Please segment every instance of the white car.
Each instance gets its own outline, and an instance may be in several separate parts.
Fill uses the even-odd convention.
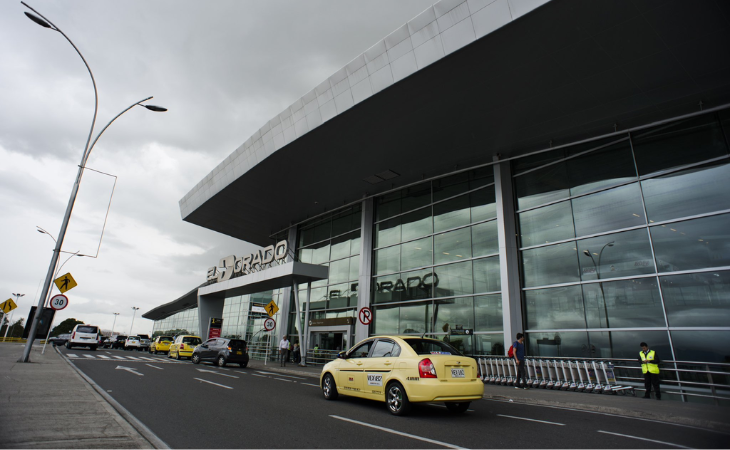
[[[69,339],[67,340],[65,345],[68,350],[74,347],[80,347],[84,346],[89,347],[90,350],[95,351],[98,345],[99,327],[92,325],[80,324],[75,326]]]
[[[141,349],[141,341],[139,337],[137,336],[129,336],[126,340],[124,345],[124,349],[126,350],[130,350],[134,349],[139,350]]]

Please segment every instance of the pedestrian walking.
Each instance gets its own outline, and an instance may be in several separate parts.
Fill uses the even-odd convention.
[[[516,340],[513,344],[513,357],[517,366],[517,377],[515,381],[515,388],[518,389],[520,388],[520,382],[521,380],[524,386],[523,389],[528,389],[527,384],[525,377],[525,358],[524,337],[523,333],[517,333]]]
[[[280,365],[285,368],[289,347],[289,342],[286,335],[284,335],[281,340],[279,344],[280,360]]]
[[[293,362],[297,364],[300,362],[300,348],[298,342],[295,342],[293,346],[292,353],[293,351],[292,360]]]
[[[654,391],[656,400],[661,400],[660,383],[660,372],[658,364],[661,363],[655,351],[650,349],[647,343],[641,341],[640,345],[641,349],[639,358],[644,376],[645,388],[645,394],[643,398],[647,399],[651,398],[652,386]]]

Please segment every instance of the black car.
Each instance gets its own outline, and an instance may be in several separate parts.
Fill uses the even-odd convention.
[[[191,361],[195,364],[199,364],[202,360],[212,362],[223,368],[227,363],[238,363],[243,369],[248,365],[249,358],[246,341],[238,339],[214,338],[207,341],[195,348],[191,357]]]
[[[62,346],[66,344],[71,335],[69,334],[61,334],[57,336],[49,338],[48,342],[52,343],[55,346]]]
[[[114,335],[109,340],[105,341],[105,347],[115,349],[124,349],[125,343],[127,336],[123,335]]]

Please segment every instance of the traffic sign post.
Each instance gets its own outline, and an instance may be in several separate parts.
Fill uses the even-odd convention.
[[[7,299],[6,301],[0,304],[0,310],[2,310],[4,314],[8,314],[8,313],[16,308],[17,308],[17,304],[11,299]]]
[[[273,300],[265,307],[267,314],[271,317],[272,317],[277,313],[279,309],[275,302]]]
[[[68,273],[54,280],[54,282],[59,290],[62,294],[72,289],[77,286],[77,284],[71,275],[72,274]]]
[[[266,331],[270,331],[274,330],[276,326],[276,322],[275,319],[271,318],[267,318],[264,323],[264,328]]]

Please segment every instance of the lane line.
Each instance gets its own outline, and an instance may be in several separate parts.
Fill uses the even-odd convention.
[[[107,360],[112,359],[108,356],[104,355],[99,355],[99,358],[102,358]]]
[[[462,447],[447,443],[411,434],[402,432],[395,430],[371,424],[350,419],[339,416],[334,415],[330,415],[330,417],[340,420],[356,424],[375,429],[398,435],[442,446],[447,448],[460,449],[465,449]]]
[[[497,416],[516,419],[529,421],[542,423],[561,426],[565,426],[565,424],[559,423],[540,420],[507,415],[497,414]]]
[[[693,447],[688,447],[677,444],[645,438],[629,435],[599,430],[596,431],[600,433],[614,435],[634,439],[651,442],[660,444],[667,445],[679,448],[689,449]]]
[[[127,356],[126,359],[135,361],[139,361],[139,359],[137,357]],[[124,359],[123,357],[122,359]]]
[[[78,358],[78,355],[74,354],[69,354],[71,353],[67,354],[68,357],[73,358]]]
[[[227,386],[209,381],[203,379],[197,378],[193,378],[196,380],[203,382],[221,387],[228,389],[234,389],[231,387]]]
[[[287,382],[295,382],[296,384],[296,381],[280,378],[276,378],[276,377],[273,379]]]
[[[151,361],[154,362],[159,360],[155,358],[145,357],[139,357],[140,359],[148,361]]]
[[[268,378],[267,376],[254,373],[251,374],[251,375],[259,377]]]
[[[153,368],[161,370],[165,370],[164,369],[156,366],[154,366],[150,364],[144,364],[146,365]]]
[[[306,379],[303,377],[294,376],[282,374],[269,372],[263,371],[256,371],[259,373],[270,375],[274,375],[283,377],[299,379]]]
[[[305,383],[299,383],[303,385],[311,386],[319,388],[320,386],[315,384]]]
[[[125,358],[123,357],[117,356],[113,356],[113,358],[120,360],[125,360]]]

